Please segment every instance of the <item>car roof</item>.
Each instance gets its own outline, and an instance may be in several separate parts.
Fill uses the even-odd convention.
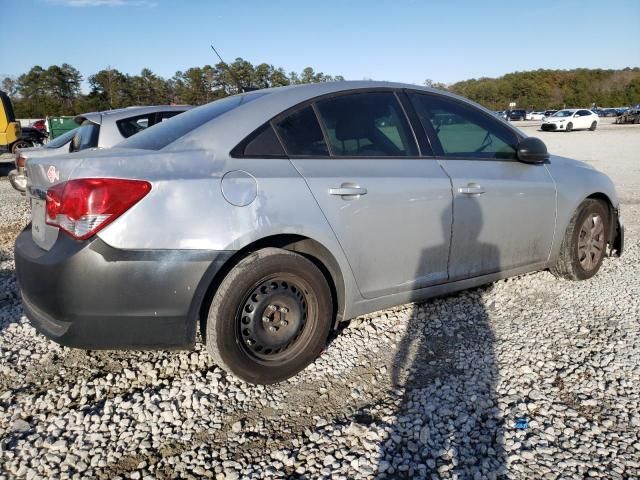
[[[157,105],[153,106],[135,106],[124,108],[80,114],[74,117],[74,121],[79,124],[86,120],[99,125],[105,120],[116,121],[121,119],[144,114],[153,113],[160,111],[185,111],[194,107],[188,105]]]
[[[345,92],[356,92],[360,90],[385,89],[405,89],[430,93],[457,99],[465,103],[475,106],[494,118],[493,112],[478,104],[467,99],[443,90],[409,84],[381,81],[333,81],[319,83],[287,86],[257,90],[243,94],[247,96],[258,95],[253,101],[247,102],[205,123],[171,143],[165,148],[172,150],[192,148],[196,145],[207,148],[218,148],[224,151],[228,151],[240,141],[260,126],[274,117],[291,108],[324,95]],[[523,133],[505,121],[505,125],[521,138]],[[197,108],[208,108],[206,105]]]

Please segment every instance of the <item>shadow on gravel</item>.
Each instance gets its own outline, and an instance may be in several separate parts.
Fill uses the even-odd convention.
[[[481,296],[481,290],[474,290],[416,305],[406,331],[397,349],[391,371],[391,398],[395,400],[394,420],[387,425],[388,439],[381,445],[378,478],[429,478],[433,475],[448,478],[495,478],[506,474],[503,423],[496,399],[496,388],[498,369],[494,346],[495,338]],[[481,253],[482,265],[500,265],[499,249],[495,245],[483,244],[478,239],[483,226],[480,206],[475,199],[467,198],[463,207],[473,210],[474,225],[465,225],[469,255]],[[424,251],[421,264],[443,251],[441,247]],[[449,227],[447,217],[443,216],[443,227],[448,237]]]

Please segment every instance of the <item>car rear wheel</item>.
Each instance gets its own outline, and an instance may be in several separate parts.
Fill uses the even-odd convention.
[[[593,121],[589,129],[591,131],[595,131],[597,127],[597,122]]]
[[[569,122],[566,127],[565,131],[567,132],[571,132],[573,128],[573,124],[570,122]]]
[[[554,275],[571,280],[583,280],[593,277],[598,271],[606,254],[609,230],[609,212],[607,206],[600,201],[592,199],[586,199],[578,208],[568,226],[564,236],[558,260],[551,270]]]
[[[275,248],[267,248],[253,253],[239,262],[227,275],[221,283],[211,303],[206,326],[206,343],[208,351],[218,365],[247,382],[259,384],[271,384],[285,380],[295,375],[315,360],[326,344],[332,323],[333,307],[331,292],[324,276],[315,264],[303,256],[293,252]]]
[[[18,140],[12,145],[11,150],[13,154],[17,153],[18,149],[28,148],[32,146],[28,141],[24,140]]]

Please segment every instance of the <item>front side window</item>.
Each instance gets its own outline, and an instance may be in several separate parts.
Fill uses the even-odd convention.
[[[417,148],[403,112],[395,95],[391,92],[371,92],[350,94],[319,101],[317,107],[331,146],[332,154],[338,156],[361,157],[380,157],[413,156],[417,155]]]
[[[70,152],[75,152],[91,148],[95,148],[98,146],[98,142],[100,126],[87,120],[85,120],[77,130],[71,142]]]
[[[288,155],[297,156],[328,156],[329,154],[321,129],[314,111],[311,106],[307,106],[290,114],[284,118],[276,121],[275,126]]]
[[[486,115],[479,110],[455,100],[440,96],[411,93],[410,97],[420,120],[428,135],[432,136],[432,143],[440,144],[442,155],[450,157],[500,158],[515,158],[516,152],[517,137],[511,130],[493,117]]]

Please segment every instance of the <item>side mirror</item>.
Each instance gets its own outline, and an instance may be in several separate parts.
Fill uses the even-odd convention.
[[[519,161],[530,164],[539,164],[543,163],[549,159],[549,156],[546,145],[540,139],[533,137],[528,137],[521,140],[517,146],[517,156]]]

